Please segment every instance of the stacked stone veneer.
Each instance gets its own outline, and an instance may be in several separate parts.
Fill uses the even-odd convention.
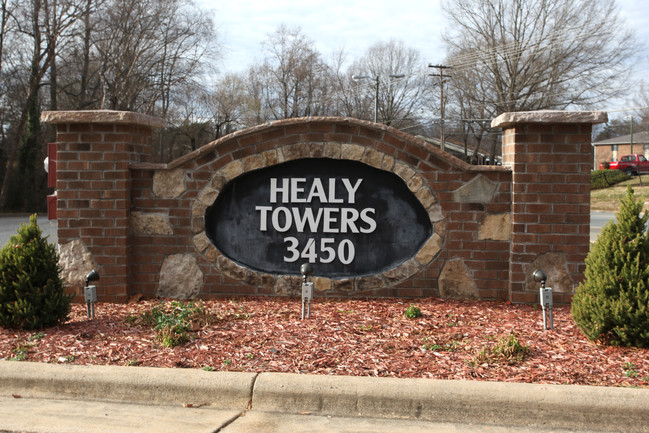
[[[80,295],[85,273],[97,266],[102,277],[98,285],[99,300],[122,302],[135,295],[185,298],[242,295],[298,295],[301,277],[263,274],[238,265],[219,253],[205,235],[204,214],[227,182],[248,171],[303,158],[351,159],[397,174],[421,202],[433,223],[434,233],[416,255],[395,268],[377,275],[337,280],[315,277],[316,296],[436,296],[466,299],[492,298],[534,302],[539,286],[528,282],[536,266],[545,269],[560,301],[568,301],[576,283],[580,281],[589,242],[589,180],[586,166],[591,160],[590,133],[591,124],[605,121],[605,113],[518,113],[497,119],[494,124],[504,128],[504,167],[471,166],[414,137],[383,125],[347,118],[309,118],[278,121],[230,134],[168,164],[149,164],[152,128],[162,126],[158,119],[131,113],[104,111],[44,113],[43,121],[57,124],[58,176],[58,240],[71,291]]]

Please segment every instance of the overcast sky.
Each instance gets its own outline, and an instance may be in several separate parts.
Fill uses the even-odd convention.
[[[282,24],[289,27],[300,26],[303,34],[315,43],[316,47],[325,59],[338,49],[344,48],[351,60],[362,56],[368,47],[379,41],[402,40],[407,47],[419,50],[424,63],[441,63],[445,59],[441,36],[446,22],[441,10],[440,0],[292,0],[239,0],[228,2],[209,0],[196,0],[204,8],[212,10],[220,42],[224,46],[222,72],[240,72],[263,58],[261,43]],[[649,59],[649,7],[646,0],[617,0],[621,15],[637,33],[639,40],[646,42],[645,57]],[[649,78],[649,60],[640,64],[644,76]]]
[[[443,59],[440,36],[443,26],[439,0],[413,0],[405,1],[367,0],[241,0],[224,5],[208,0],[198,0],[207,8],[212,9],[221,42],[224,46],[223,58],[225,71],[241,71],[262,58],[261,43],[282,24],[289,27],[300,26],[303,34],[315,43],[316,47],[325,59],[338,49],[344,48],[351,58],[358,58],[374,43],[394,39],[401,40],[409,47],[419,50],[424,61],[438,62]]]

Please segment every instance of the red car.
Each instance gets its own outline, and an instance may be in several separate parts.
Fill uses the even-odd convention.
[[[623,170],[629,174],[637,175],[637,174],[642,172],[646,173],[649,172],[649,161],[644,155],[638,154],[633,154],[627,155],[621,157],[619,161],[613,161],[608,164],[610,169],[616,169]]]

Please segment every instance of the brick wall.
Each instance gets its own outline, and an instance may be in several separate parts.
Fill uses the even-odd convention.
[[[101,282],[98,286],[99,299],[116,302],[125,302],[130,291],[132,246],[130,225],[131,197],[131,172],[129,167],[130,163],[146,161],[151,153],[151,132],[153,126],[163,126],[161,122],[133,113],[93,112],[49,113],[45,120],[57,124],[57,171],[58,243],[63,244],[76,239],[81,240],[92,254],[95,263],[101,271]],[[75,287],[76,293],[80,294],[79,288]]]
[[[512,168],[512,234],[509,265],[509,298],[515,302],[534,302],[538,295],[529,289],[533,264],[540,255],[551,253],[557,253],[564,256],[568,274],[572,276],[575,285],[583,278],[584,260],[589,250],[590,228],[590,172],[592,165],[591,124],[603,121],[605,115],[601,113],[585,113],[569,114],[558,112],[542,112],[538,113],[512,113],[504,115],[495,120],[493,126],[503,127],[503,165]],[[557,302],[568,302],[572,292],[557,293]]]
[[[495,120],[495,126],[504,128],[503,167],[471,166],[410,135],[382,125],[346,118],[288,119],[237,132],[205,146],[168,164],[148,163],[152,127],[162,126],[159,120],[131,113],[105,112],[45,112],[44,121],[57,124],[59,239],[62,251],[72,244],[84,246],[100,271],[99,299],[120,302],[133,295],[207,298],[236,295],[296,295],[300,277],[261,274],[234,263],[213,247],[205,237],[204,214],[225,183],[242,173],[296,159],[315,157],[356,160],[399,175],[428,211],[435,233],[415,258],[378,275],[338,280],[315,278],[316,296],[440,296],[450,298],[492,298],[533,303],[539,287],[528,284],[533,265],[564,267],[554,285],[562,294],[558,298],[567,302],[583,271],[583,259],[588,249],[589,213],[590,124],[601,121],[601,114],[532,113]],[[82,275],[88,266],[73,270]]]

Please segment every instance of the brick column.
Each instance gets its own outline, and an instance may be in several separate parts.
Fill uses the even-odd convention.
[[[78,111],[46,112],[41,116],[44,122],[56,124],[57,132],[57,169],[58,243],[62,245],[73,240],[80,240],[91,254],[99,269],[98,296],[100,301],[117,302],[127,302],[130,291],[131,235],[130,231],[131,177],[129,165],[136,162],[148,162],[151,152],[152,128],[165,126],[161,119],[134,113],[102,110],[98,111]]]
[[[568,273],[576,285],[583,278],[584,260],[589,250],[590,236],[590,172],[592,164],[591,130],[593,124],[607,122],[606,112],[583,112],[540,111],[506,113],[493,120],[492,127],[503,129],[502,149],[504,165],[512,168],[512,233],[510,250],[509,297],[513,302],[538,302],[538,292],[526,286],[534,270],[531,265],[538,257],[546,253],[555,252],[564,255]],[[555,293],[555,302],[569,302],[573,293]]]

